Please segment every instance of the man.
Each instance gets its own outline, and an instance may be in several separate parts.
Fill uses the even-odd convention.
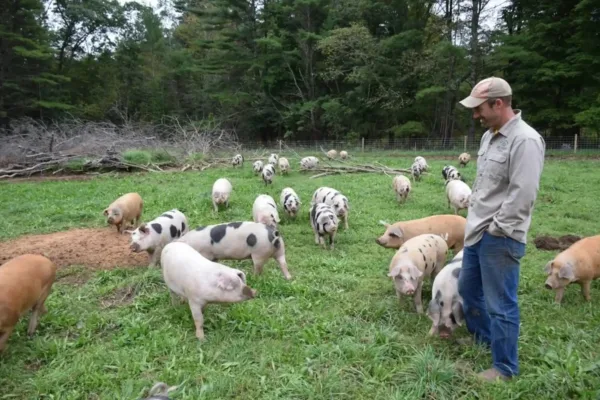
[[[521,110],[511,108],[512,90],[506,81],[496,76],[480,81],[472,90],[471,94],[460,102],[464,106],[473,110],[473,118],[478,119],[488,128],[481,140],[477,163],[477,174],[473,185],[465,232],[465,243],[462,267],[458,284],[460,294],[463,298],[465,319],[468,330],[473,333],[476,341],[491,347],[493,366],[477,375],[488,382],[500,379],[507,380],[519,373],[517,342],[519,334],[520,316],[517,298],[520,262],[525,253],[526,237],[530,226],[532,213],[537,194],[544,161],[545,143],[541,135],[523,120]]]

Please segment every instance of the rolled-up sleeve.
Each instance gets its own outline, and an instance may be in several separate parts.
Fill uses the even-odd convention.
[[[540,179],[544,163],[545,147],[542,138],[525,137],[514,143],[510,152],[509,181],[506,197],[499,211],[494,217],[489,229],[491,233],[496,234],[500,232],[511,235],[514,229],[530,217],[539,188]]]

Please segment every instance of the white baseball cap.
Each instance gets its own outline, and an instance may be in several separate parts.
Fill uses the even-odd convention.
[[[496,77],[491,77],[482,80],[474,86],[469,96],[459,102],[459,103],[468,108],[474,108],[480,105],[488,99],[493,98],[508,96],[512,95],[512,90],[509,84],[504,79]]]

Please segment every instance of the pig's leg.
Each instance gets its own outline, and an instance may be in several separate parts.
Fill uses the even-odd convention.
[[[6,343],[14,328],[15,327],[10,327],[5,330],[1,332],[0,333],[0,351],[1,353],[4,349],[6,345]]]
[[[319,235],[316,231],[315,233],[315,244],[320,244],[319,237]]]
[[[555,302],[558,304],[560,304],[562,300],[564,293],[565,287],[556,289]]]
[[[213,202],[214,211],[217,212],[218,212],[218,207],[216,202],[213,198],[212,202]]]
[[[204,304],[194,303],[196,302],[189,301],[189,304],[195,324],[196,328],[196,336],[200,341],[204,340],[203,321],[204,323],[203,312]]]
[[[181,303],[182,303],[183,298],[180,296],[175,292],[171,290],[170,289],[170,294],[171,302],[172,306],[176,306]]]
[[[251,256],[254,266],[254,272],[257,276],[258,275],[262,274],[263,271],[263,267],[267,260],[260,257],[256,255],[252,254]]]
[[[349,228],[348,223],[348,214],[347,212],[344,216],[345,229],[348,229]]]
[[[581,288],[583,296],[586,301],[590,301],[591,300],[590,289],[591,285],[591,281],[586,281],[581,283]]]
[[[150,262],[148,268],[157,267],[162,249],[162,247],[157,247],[150,253],[151,255]]]
[[[414,294],[414,302],[416,309],[417,313],[422,314],[424,313],[423,309],[422,300],[422,291],[423,281],[421,281],[417,286],[417,288]]]
[[[334,244],[335,232],[329,235],[330,246],[330,249],[333,250],[334,248]]]
[[[432,326],[429,332],[428,333],[429,336],[431,336],[435,335],[438,331],[438,327],[436,325],[432,325]]]
[[[284,251],[279,251],[279,252],[275,254],[275,259],[279,265],[282,273],[284,275],[285,279],[289,280],[291,279],[291,275],[288,270],[287,265],[287,264]]]
[[[37,302],[34,306],[32,310],[32,315],[31,315],[27,332],[29,336],[33,335],[38,325],[39,321],[40,315],[47,311],[44,305],[44,303],[49,294],[51,290],[51,285],[48,285],[43,291]]]

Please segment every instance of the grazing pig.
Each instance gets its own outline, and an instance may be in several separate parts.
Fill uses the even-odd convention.
[[[386,227],[386,232],[375,241],[382,247],[399,249],[407,240],[419,235],[429,233],[440,235],[444,234],[448,234],[447,244],[456,253],[463,249],[465,232],[466,218],[459,215],[445,214],[447,215],[435,215],[418,219],[397,222],[391,225],[383,221],[379,222]]]
[[[402,295],[413,296],[416,310],[419,313],[423,313],[421,293],[424,278],[427,277],[434,279],[439,272],[444,266],[448,249],[446,241],[447,237],[431,234],[424,234],[412,238],[406,241],[395,254],[390,263],[388,277],[392,278],[398,299],[401,300]]]
[[[421,167],[422,172],[423,171],[427,171],[428,169],[428,165],[424,157],[420,156],[416,156],[418,157],[415,157],[414,162],[418,163]]]
[[[169,392],[176,390],[177,386],[170,387],[166,384],[162,382],[158,382],[151,388],[148,395],[151,396],[141,400],[171,400],[168,396]]]
[[[115,225],[119,233],[123,234],[125,230],[125,225],[128,221],[132,223],[133,227],[137,227],[143,211],[143,201],[141,197],[138,193],[127,193],[114,201],[104,210],[103,214],[107,218],[106,222],[110,225]]]
[[[342,150],[340,153],[340,158],[345,160],[346,159],[348,158],[348,154],[347,151]]]
[[[32,311],[27,331],[30,338],[34,333],[38,325],[40,316],[47,312],[44,303],[50,292],[56,276],[56,267],[54,263],[44,256],[32,254],[24,254],[11,259],[0,266],[0,352],[2,352],[15,326],[23,315],[30,310]]]
[[[335,159],[337,155],[337,151],[333,149],[327,152],[327,157],[330,159]]]
[[[312,156],[308,156],[310,157],[305,157],[301,159],[300,163],[302,169],[313,169],[317,167],[319,162],[319,158]]]
[[[189,229],[187,218],[182,212],[177,209],[173,209],[166,212],[149,222],[143,224],[131,233],[131,241],[130,248],[135,254],[146,250],[150,257],[149,268],[156,266],[160,260],[160,254],[165,245],[181,237],[187,233]]]
[[[471,157],[470,154],[465,152],[460,154],[458,159],[459,161],[459,166],[466,166],[470,160]]]
[[[256,198],[254,202],[252,211],[253,217],[254,222],[262,223],[276,228],[280,220],[278,213],[277,207],[274,200],[271,196],[265,194],[261,194]]]
[[[545,283],[545,288],[556,291],[555,298],[555,303],[561,303],[565,289],[569,284],[576,283],[580,285],[582,294],[586,302],[591,300],[590,289],[592,280],[600,279],[600,234],[595,236],[585,237],[579,240],[563,251],[545,265],[544,271],[548,277]]]
[[[449,338],[457,326],[462,326],[464,321],[463,304],[462,298],[458,292],[458,279],[462,265],[463,253],[462,250],[452,259],[452,261],[439,271],[433,282],[432,289],[432,299],[429,305],[427,313],[432,322],[432,325],[428,335],[432,335],[439,333],[440,338]]]
[[[269,156],[268,160],[268,164],[270,164],[274,166],[277,165],[279,157],[277,154],[273,153]]]
[[[277,230],[264,224],[249,221],[224,223],[195,228],[176,241],[188,244],[205,257],[213,261],[217,261],[221,259],[234,259],[239,260],[251,258],[254,265],[255,274],[261,274],[265,263],[272,257],[276,260],[285,278],[289,280],[291,276],[288,270],[285,255],[285,247],[283,239]]]
[[[284,157],[281,157],[278,162],[280,171],[282,174],[286,174],[289,173],[290,165],[288,159]]]
[[[275,168],[273,164],[268,164],[263,168],[262,173],[262,178],[265,183],[265,186],[269,185],[267,184],[272,184],[275,174]]]
[[[232,191],[232,186],[229,180],[225,178],[219,178],[214,182],[212,190],[212,198],[213,206],[216,213],[219,210],[218,205],[225,204],[225,207],[229,207],[229,198]]]
[[[454,208],[456,214],[458,214],[458,211],[464,209],[468,209],[470,201],[471,195],[471,190],[469,186],[464,182],[460,180],[450,180],[446,182],[446,193],[448,201],[448,206]]]
[[[177,303],[178,297],[187,299],[196,327],[196,337],[200,340],[204,340],[203,319],[203,311],[208,303],[236,303],[251,299],[256,296],[256,291],[247,286],[245,273],[241,270],[232,268],[209,260],[193,249],[190,245],[180,242],[173,242],[165,246],[161,254],[163,278],[170,292],[173,306]]]
[[[233,167],[239,166],[243,166],[244,159],[242,155],[240,154],[238,154],[233,157],[232,162]]]
[[[463,178],[458,170],[454,166],[450,166],[446,165],[442,170],[442,177],[443,175],[445,181],[454,180],[460,180],[464,182],[464,178]]]
[[[281,205],[285,212],[291,217],[296,217],[298,213],[301,204],[302,204],[299,197],[291,187],[287,187],[282,190],[280,198]]]
[[[411,174],[413,181],[419,180],[421,179],[421,175],[423,171],[423,167],[422,166],[419,162],[416,161],[412,164],[411,169]]]
[[[345,229],[348,229],[348,215],[350,208],[349,203],[347,197],[340,192],[332,188],[328,187],[319,187],[314,193],[312,199],[311,205],[318,203],[324,203],[332,206],[336,213],[338,218],[344,219]]]
[[[402,175],[397,175],[393,178],[392,185],[394,190],[396,194],[397,202],[404,202],[408,195],[411,190],[411,182],[406,176]]]
[[[326,248],[324,237],[325,233],[329,236],[330,244],[330,249],[334,250],[334,240],[338,227],[338,219],[335,211],[332,206],[324,203],[316,203],[311,206],[309,213],[312,228],[315,235],[315,244],[321,244],[323,248]]]
[[[261,160],[258,160],[253,163],[253,170],[255,174],[261,173],[263,169],[264,164],[263,163]]]

